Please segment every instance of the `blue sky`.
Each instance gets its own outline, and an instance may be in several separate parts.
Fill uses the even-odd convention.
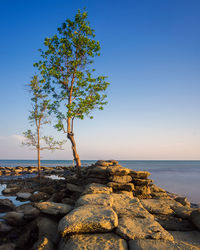
[[[200,18],[199,14],[200,6],[200,0],[170,0],[166,1],[156,0],[114,0],[105,1],[79,0],[74,1],[58,0],[10,1],[1,1],[0,16],[0,30],[1,34],[0,45],[0,118],[0,159],[35,159],[35,153],[21,146],[22,134],[29,126],[27,118],[30,107],[29,96],[25,86],[30,80],[35,71],[32,65],[40,58],[37,50],[41,47],[45,37],[55,34],[58,26],[67,18],[72,18],[79,8],[87,7],[89,20],[96,33],[96,39],[100,41],[101,47],[101,56],[95,60],[95,67],[98,73],[107,75],[111,84],[107,92],[109,102],[104,111],[98,111],[94,113],[95,120],[77,121],[75,125],[78,150],[82,159],[101,159],[105,158],[126,159],[200,159],[200,116],[199,112],[200,102],[200,46]],[[69,159],[73,158],[69,141],[64,151],[52,153],[47,151],[42,154],[43,159]],[[44,132],[52,133],[61,138],[63,136],[50,128]]]

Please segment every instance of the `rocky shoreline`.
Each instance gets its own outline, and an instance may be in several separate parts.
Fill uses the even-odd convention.
[[[7,249],[49,249],[127,249],[131,250],[148,249],[200,249],[200,209],[192,206],[185,197],[181,197],[169,193],[157,186],[149,179],[150,173],[145,171],[136,171],[120,166],[117,161],[99,161],[92,165],[82,168],[82,177],[77,180],[73,167],[42,167],[43,177],[39,180],[31,175],[38,173],[36,167],[0,167],[1,184],[6,182],[7,186],[2,192],[5,197],[0,198],[0,213],[4,213],[0,225],[0,250]],[[16,196],[18,200],[25,201],[28,203],[16,207],[9,199],[9,195]],[[26,175],[32,178],[5,179],[6,176],[22,177]],[[61,179],[45,178],[54,174]]]

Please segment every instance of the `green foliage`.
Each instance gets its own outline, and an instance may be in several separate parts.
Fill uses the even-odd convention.
[[[38,68],[43,78],[42,81],[45,91],[53,96],[54,100],[49,107],[52,112],[53,110],[59,120],[56,126],[57,130],[64,130],[64,122],[66,119],[75,118],[84,119],[85,116],[89,116],[92,120],[93,117],[90,114],[92,110],[97,109],[102,110],[104,105],[107,103],[105,91],[109,84],[106,80],[106,76],[95,76],[95,70],[91,67],[94,57],[100,55],[100,45],[98,41],[94,40],[95,35],[94,31],[87,20],[87,12],[78,10],[73,21],[68,19],[58,28],[58,33],[51,37],[44,40],[44,49],[40,49],[41,56],[41,60],[33,65]],[[65,110],[63,113],[63,106]]]
[[[25,140],[22,144],[30,147],[34,149],[42,150],[47,149],[53,150],[58,149],[62,149],[61,146],[66,142],[64,141],[55,141],[52,137],[48,137],[46,136],[40,137],[40,132],[41,126],[50,122],[48,119],[48,114],[47,112],[49,103],[48,96],[44,91],[42,81],[39,80],[37,75],[35,75],[32,79],[30,83],[31,84],[28,84],[30,95],[31,93],[31,99],[32,109],[30,112],[29,118],[31,125],[35,128],[35,132],[31,131],[30,129],[23,133]]]

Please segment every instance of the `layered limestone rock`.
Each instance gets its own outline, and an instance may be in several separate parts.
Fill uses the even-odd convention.
[[[108,207],[98,206],[92,205],[88,205],[86,206],[81,206],[71,211],[71,212],[61,219],[58,226],[58,230],[62,236],[62,237],[68,234],[75,233],[88,233],[103,232],[107,232],[111,231],[118,226],[118,219],[117,215],[112,208]]]
[[[35,203],[34,206],[40,210],[42,212],[46,214],[55,215],[64,215],[66,214],[74,208],[70,205],[60,203],[50,202],[41,202],[39,203]]]

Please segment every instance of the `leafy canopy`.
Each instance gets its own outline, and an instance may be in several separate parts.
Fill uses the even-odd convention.
[[[109,84],[106,80],[106,76],[99,76],[95,75],[95,69],[92,68],[93,60],[95,56],[99,56],[100,46],[99,42],[94,40],[95,35],[94,31],[90,26],[87,20],[87,12],[78,10],[77,14],[75,16],[74,20],[67,19],[58,29],[58,34],[44,40],[44,49],[39,50],[42,58],[39,62],[34,64],[39,70],[43,78],[44,89],[55,98],[53,103],[51,103],[51,109],[56,113],[58,120],[57,128],[60,130],[64,129],[63,121],[69,118],[77,118],[82,119],[86,116],[93,118],[89,113],[96,108],[102,110],[104,105],[107,104],[105,91]],[[61,106],[61,102],[65,109],[59,109]],[[66,110],[64,112],[60,110]]]

